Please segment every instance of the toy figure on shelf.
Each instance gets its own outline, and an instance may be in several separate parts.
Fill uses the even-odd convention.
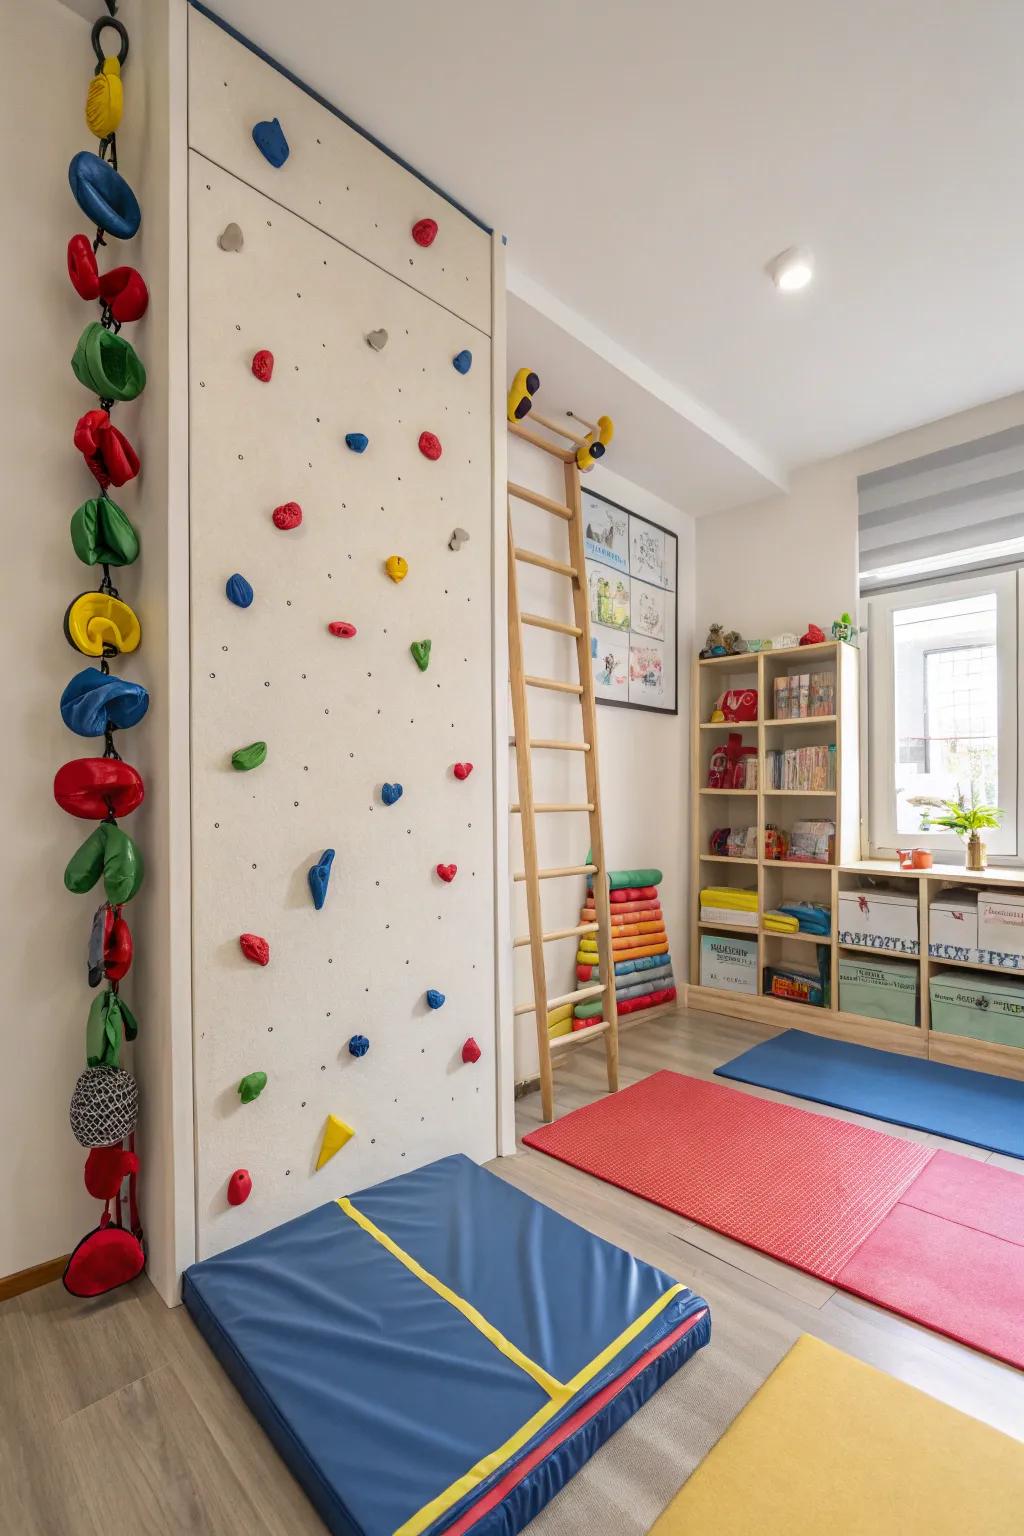
[[[754,722],[758,719],[758,694],[756,689],[727,689],[716,700],[711,717],[712,723],[727,722],[731,723]]]
[[[789,835],[772,824],[768,824],[765,829],[764,850],[764,858],[771,860],[780,860],[786,858],[789,847]]]
[[[857,633],[849,612],[844,612],[831,626],[831,635],[833,639],[853,645],[857,645]]]
[[[739,633],[740,632],[734,630],[726,633],[723,638],[727,653],[736,655],[747,653],[748,648],[747,643]]]
[[[801,636],[799,642],[800,646],[815,645],[825,643],[826,639],[826,635],[822,629],[814,623],[810,623],[805,634]]]
[[[705,644],[699,653],[701,660],[728,654],[724,639],[723,625],[715,623],[710,625]]]

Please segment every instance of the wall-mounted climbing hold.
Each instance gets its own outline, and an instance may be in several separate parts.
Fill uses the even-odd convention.
[[[453,773],[456,779],[462,781],[468,778],[473,770],[473,764],[470,762],[456,762],[453,766]]]
[[[435,989],[428,989],[425,995],[428,1007],[433,1010],[437,1010],[443,1006],[446,1000],[445,994]]]
[[[235,222],[230,222],[218,237],[217,244],[221,250],[230,253],[238,253],[244,246],[244,237],[241,227]]]
[[[358,1058],[364,1056],[369,1049],[370,1043],[368,1037],[358,1034],[354,1034],[348,1042],[348,1049],[351,1055]]]
[[[70,238],[67,248],[67,265],[69,278],[74,289],[83,300],[95,300],[99,294],[99,277],[96,259],[89,237],[83,234],[76,234]]]
[[[517,371],[509,390],[507,400],[507,417],[509,421],[516,422],[522,421],[529,413],[532,408],[533,396],[540,388],[540,380],[538,374],[527,368],[522,368]]]
[[[236,1206],[245,1202],[250,1196],[252,1189],[252,1178],[248,1171],[240,1168],[234,1171],[229,1179],[227,1187],[227,1199],[230,1205]]]
[[[390,579],[397,584],[404,580],[409,570],[408,562],[403,556],[391,555],[385,562],[385,570]]]
[[[315,909],[319,911],[323,907],[326,897],[331,870],[335,856],[335,850],[331,848],[326,848],[319,861],[308,870],[307,877]]]
[[[75,447],[83,454],[88,468],[104,490],[111,484],[120,487],[138,474],[140,466],[139,458],[127,438],[110,421],[108,412],[104,409],[96,408],[85,413],[77,422],[73,439]]]
[[[269,349],[259,349],[252,358],[251,369],[253,376],[263,383],[271,380],[274,368],[274,355]]]
[[[137,1037],[138,1025],[130,1010],[114,989],[110,988],[93,998],[86,1024],[86,1062],[89,1067],[107,1066],[116,1068],[120,1066],[120,1052],[122,1039],[130,1042]]]
[[[595,463],[604,456],[607,445],[611,443],[614,435],[614,426],[611,418],[607,416],[599,416],[596,426],[587,435],[586,442],[577,449],[576,456],[577,465],[581,472],[586,472],[593,468]]]
[[[268,941],[263,937],[250,933],[242,933],[239,938],[239,945],[244,956],[252,962],[261,966],[265,966],[269,963],[270,955],[270,947]]]
[[[457,526],[452,532],[451,536],[448,543],[448,547],[452,552],[457,552],[461,549],[462,545],[468,542],[470,536],[467,531]]]
[[[64,617],[64,632],[69,644],[84,654],[98,657],[104,655],[108,646],[119,653],[135,651],[141,640],[141,627],[137,617],[129,605],[110,594],[98,590],[82,594],[70,603]]]
[[[243,1104],[249,1104],[258,1098],[266,1086],[268,1079],[265,1071],[253,1071],[242,1078],[237,1087],[238,1096]]]
[[[329,1114],[325,1126],[316,1165],[317,1170],[321,1169],[346,1143],[355,1134],[354,1129],[334,1114]]]
[[[467,374],[471,370],[473,359],[472,352],[468,349],[463,349],[454,356],[452,360],[452,366],[459,373],[463,375]]]
[[[436,238],[438,231],[438,224],[433,218],[423,218],[414,223],[411,230],[412,237],[418,245],[425,248],[431,246]]]
[[[432,642],[428,639],[411,642],[410,651],[419,669],[424,673],[429,666]]]
[[[482,1053],[480,1047],[473,1037],[468,1037],[463,1045],[461,1054],[463,1063],[472,1064],[479,1060]]]
[[[357,629],[355,625],[347,621],[330,621],[327,627],[329,631],[333,636],[345,638],[353,638],[357,633]]]
[[[267,744],[263,741],[256,741],[242,748],[237,749],[232,753],[231,762],[234,769],[238,771],[249,771],[263,764],[267,756]]]
[[[259,151],[273,167],[280,168],[288,158],[290,149],[279,120],[277,117],[270,120],[264,120],[256,123],[252,129],[252,138]]]
[[[368,333],[365,338],[367,343],[373,350],[380,351],[387,345],[389,338],[387,330],[383,328],[379,328]]]
[[[418,441],[418,447],[422,455],[432,461],[438,460],[442,455],[442,446],[438,437],[433,432],[425,431],[420,434]]]
[[[436,872],[439,878],[446,883],[452,882],[457,874],[457,865],[453,864],[439,864],[436,867]]]
[[[231,603],[242,608],[248,608],[254,600],[254,592],[250,583],[240,573],[235,573],[227,579],[225,586],[226,595]]]
[[[273,523],[279,530],[286,531],[294,529],[301,524],[303,516],[301,506],[295,502],[288,502],[277,507],[272,514]]]
[[[380,793],[382,802],[389,807],[394,804],[402,797],[403,791],[403,786],[399,783],[386,783],[382,784]]]
[[[365,451],[369,443],[369,439],[366,434],[359,432],[354,432],[345,434],[345,443],[347,448],[354,453],[361,454]]]

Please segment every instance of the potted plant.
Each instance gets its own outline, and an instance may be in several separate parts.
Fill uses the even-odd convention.
[[[987,849],[979,833],[984,829],[998,828],[1003,812],[999,807],[978,804],[973,802],[969,806],[962,794],[958,799],[942,802],[946,815],[927,817],[928,825],[945,827],[955,832],[960,838],[967,837],[966,868],[973,871],[983,871],[987,866]]]

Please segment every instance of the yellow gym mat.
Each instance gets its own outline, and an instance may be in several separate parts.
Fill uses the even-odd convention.
[[[686,1483],[650,1531],[650,1536],[825,1536],[1017,1536],[1024,1530],[1024,1445],[809,1336],[802,1336]]]

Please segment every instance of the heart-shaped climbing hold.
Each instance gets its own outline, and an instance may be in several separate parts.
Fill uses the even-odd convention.
[[[433,218],[423,218],[414,223],[411,231],[414,241],[420,246],[425,248],[432,245],[438,233],[438,224]]]
[[[294,529],[301,524],[303,516],[301,506],[295,502],[288,502],[277,507],[272,514],[273,523],[279,530],[286,531]]]
[[[446,883],[453,881],[457,873],[457,865],[453,864],[438,864],[436,867],[436,872],[439,878]]]
[[[472,352],[468,349],[463,349],[454,356],[452,360],[452,365],[457,372],[463,375],[467,374],[471,370],[473,359]]]
[[[372,331],[366,335],[366,342],[373,350],[380,351],[387,345],[389,338],[388,333],[386,329],[381,328]]]
[[[403,793],[403,786],[399,783],[383,783],[381,789],[381,799],[384,804],[390,806],[397,802],[401,797]]]
[[[233,768],[239,771],[249,771],[262,765],[267,757],[267,745],[265,741],[256,741],[245,747],[240,748],[233,752],[231,760]]]
[[[274,355],[269,349],[260,349],[253,356],[251,366],[252,375],[263,383],[271,380],[274,368]]]
[[[455,778],[461,781],[467,779],[473,770],[473,764],[470,762],[456,762],[453,766],[453,771]]]
[[[435,989],[428,989],[426,993],[426,1000],[430,1009],[436,1010],[442,1007],[446,1000],[445,994]]]
[[[458,552],[464,543],[468,542],[470,536],[466,530],[456,527],[452,532],[448,545],[449,549],[454,552]]]
[[[419,450],[428,460],[437,461],[442,455],[442,446],[438,437],[433,432],[425,431],[420,434],[418,441]]]
[[[263,937],[250,933],[242,933],[239,938],[239,942],[242,953],[250,961],[261,966],[265,966],[269,963],[270,949],[268,941]]]
[[[404,580],[409,571],[408,561],[403,556],[392,555],[385,562],[385,570],[390,579],[397,584]]]
[[[369,439],[366,434],[359,432],[354,432],[345,434],[345,443],[347,448],[351,451],[358,454],[364,453],[369,443]]]
[[[220,249],[228,253],[238,252],[243,248],[244,238],[241,228],[236,222],[230,222],[218,237],[217,243]]]
[[[477,1062],[480,1058],[482,1053],[480,1047],[473,1037],[468,1037],[463,1045],[461,1054],[462,1060],[465,1064],[471,1064]]]
[[[425,672],[429,665],[432,643],[430,639],[411,642],[410,651],[417,665],[421,671]]]
[[[333,621],[328,624],[328,629],[331,635],[338,637],[349,638],[354,637],[357,633],[356,626],[347,621]]]
[[[275,117],[271,120],[265,120],[257,123],[252,130],[252,138],[257,147],[266,160],[275,168],[280,168],[288,158],[290,150],[279,120]]]
[[[254,600],[254,593],[251,584],[238,572],[229,577],[225,585],[226,595],[231,603],[242,608],[248,608]]]

